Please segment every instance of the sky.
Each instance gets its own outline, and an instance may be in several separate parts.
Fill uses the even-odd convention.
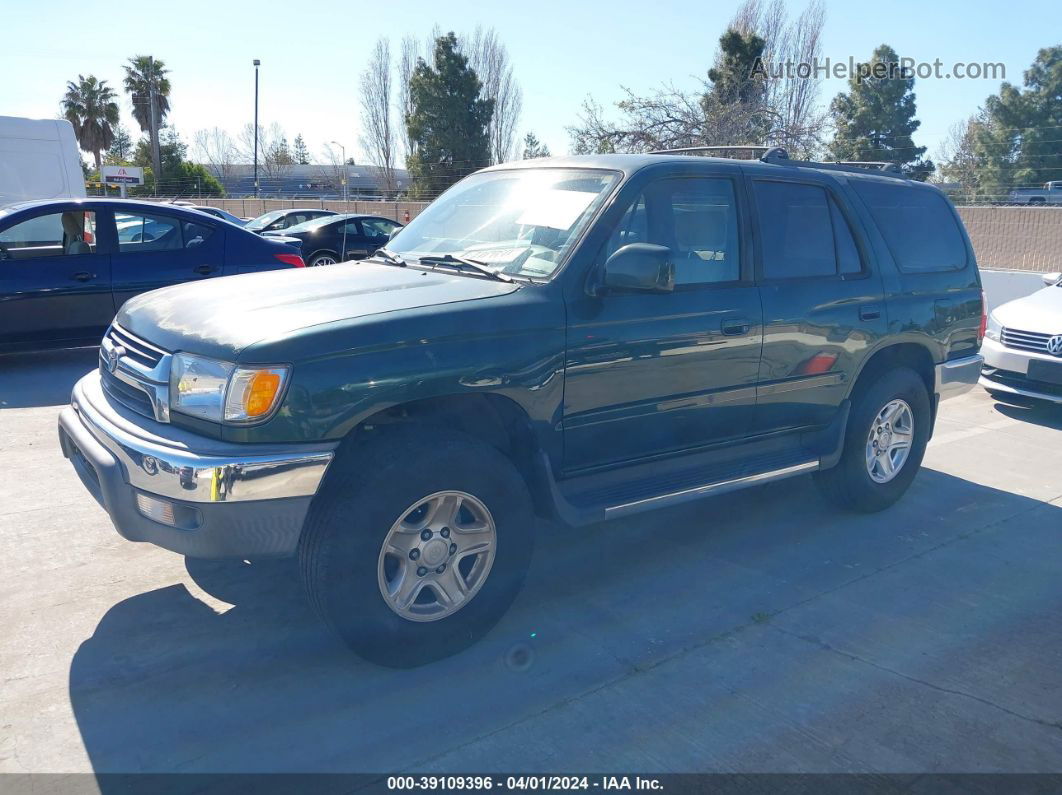
[[[4,45],[0,50],[0,115],[55,118],[67,81],[90,73],[120,89],[123,61],[135,54],[153,54],[171,69],[170,123],[189,144],[196,130],[220,125],[234,135],[253,118],[254,58],[261,59],[259,110],[261,124],[280,123],[291,142],[301,132],[315,159],[323,159],[324,144],[338,140],[359,163],[364,161],[359,144],[358,81],[376,39],[389,36],[395,55],[404,34],[427,36],[435,24],[444,30],[471,31],[477,24],[495,28],[508,49],[524,96],[519,138],[530,129],[558,155],[569,151],[567,127],[577,122],[583,100],[589,95],[606,107],[620,98],[622,86],[644,93],[665,82],[693,90],[711,65],[718,40],[739,1],[671,0],[650,4],[628,0],[540,0],[530,3],[465,0],[397,0],[374,4],[316,0],[310,3],[228,0],[143,3],[118,13],[116,4],[39,0],[7,4],[3,12]],[[1002,5],[975,0],[893,0],[885,5],[827,0],[823,53],[834,61],[863,60],[882,42],[919,61],[942,60],[947,71],[955,61],[1003,63],[1008,82],[1020,84],[1038,49],[1062,43],[1062,2],[1039,0]],[[920,127],[914,140],[933,156],[952,125],[975,112],[987,96],[999,90],[1000,79],[928,79],[915,81]],[[819,99],[824,105],[846,86],[842,79],[823,80]],[[123,122],[134,136],[138,134],[126,94],[120,100]],[[789,0],[793,17],[804,7],[803,0]]]

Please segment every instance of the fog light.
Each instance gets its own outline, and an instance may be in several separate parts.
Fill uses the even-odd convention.
[[[138,510],[149,519],[173,527],[177,526],[173,503],[138,493],[136,499]]]

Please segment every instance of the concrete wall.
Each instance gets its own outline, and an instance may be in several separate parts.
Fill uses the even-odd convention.
[[[972,241],[980,267],[1043,272],[1062,271],[1062,207],[994,207],[979,206],[957,208]],[[380,215],[402,222],[413,218],[427,206],[427,202],[398,202],[254,199],[202,199],[202,203],[222,208],[239,216],[250,218],[275,209],[299,207],[320,207],[337,211]]]
[[[996,268],[1040,272],[1062,271],[1062,207],[996,207],[958,207],[958,209],[974,247],[979,265],[982,269]]]

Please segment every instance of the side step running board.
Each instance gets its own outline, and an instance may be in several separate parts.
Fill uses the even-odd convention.
[[[709,495],[719,494],[743,488],[767,483],[814,471],[820,468],[819,460],[813,460],[770,471],[721,481],[605,508],[605,518],[614,518],[646,510],[677,504]]]

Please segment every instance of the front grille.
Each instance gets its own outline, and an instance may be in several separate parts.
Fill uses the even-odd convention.
[[[1048,340],[1054,335],[1008,328],[1003,328],[1001,334],[1001,341],[1004,346],[1017,349],[1041,353],[1046,353]]]
[[[148,369],[155,368],[166,352],[136,337],[116,324],[112,324],[107,333],[107,338],[116,346],[120,346],[125,349],[127,356]]]
[[[107,394],[120,404],[138,413],[153,419],[154,414],[151,402],[145,392],[133,386],[126,383],[115,376],[105,368],[100,368],[102,386]]]

